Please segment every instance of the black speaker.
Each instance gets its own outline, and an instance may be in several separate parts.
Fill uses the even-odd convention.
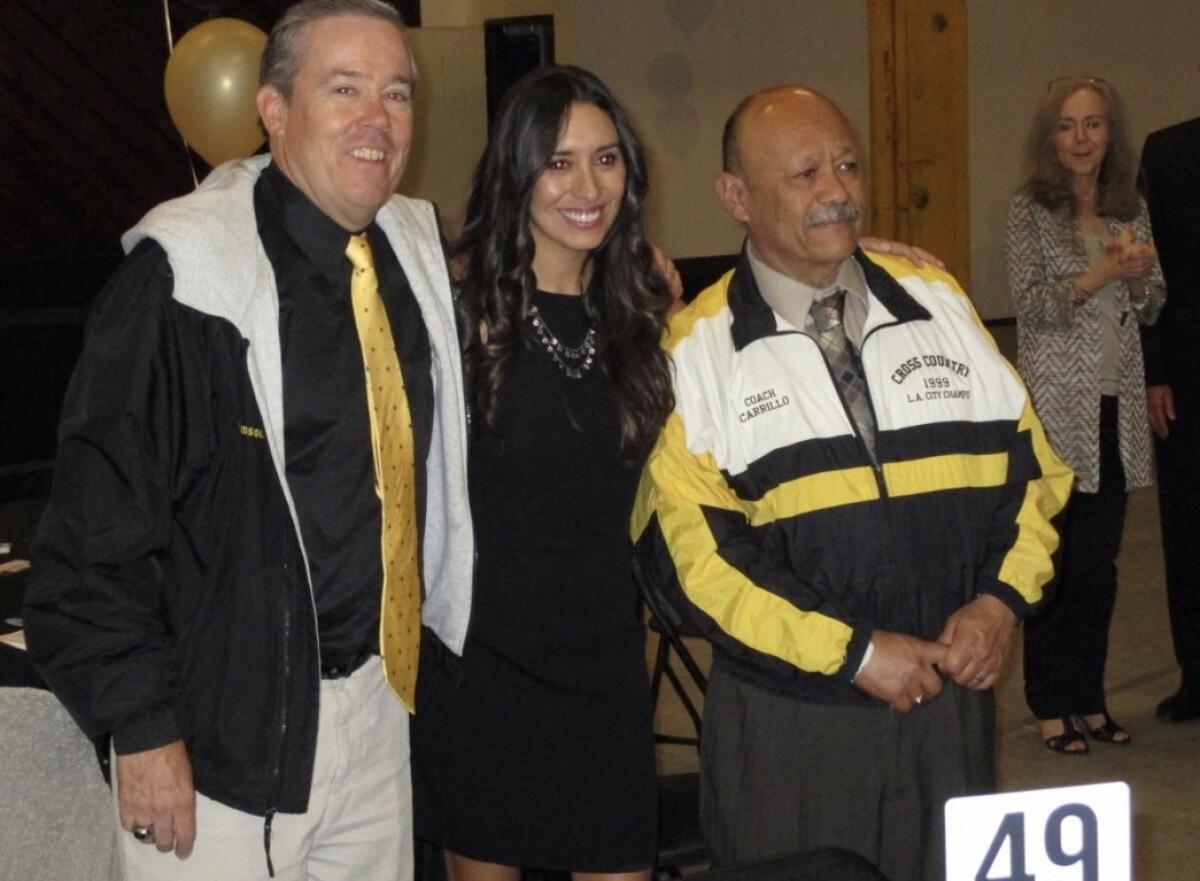
[[[491,19],[484,21],[488,125],[490,131],[508,88],[528,72],[541,66],[554,63],[554,24],[552,15],[531,16]]]

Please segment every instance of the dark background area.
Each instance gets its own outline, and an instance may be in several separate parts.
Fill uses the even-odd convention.
[[[185,193],[193,187],[190,159],[166,111],[162,82],[169,49],[162,0],[4,0],[0,24],[0,198],[0,500],[39,492],[54,453],[54,434],[63,392],[80,348],[86,308],[120,259],[119,236],[156,203]],[[174,39],[210,17],[242,18],[267,32],[291,0],[168,0]],[[393,0],[409,24],[419,25],[419,0]],[[199,157],[190,158],[201,177],[209,170]]]

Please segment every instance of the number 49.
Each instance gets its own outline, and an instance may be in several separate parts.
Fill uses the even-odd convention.
[[[1060,806],[1047,817],[1044,834],[1045,852],[1050,861],[1057,866],[1082,865],[1082,881],[1099,881],[1097,818],[1093,811],[1084,804],[1073,803]],[[1025,864],[1025,817],[1023,812],[1014,812],[1005,815],[975,877],[975,881],[1037,881],[1036,876],[1027,872]],[[1063,849],[1063,826],[1065,819],[1075,817],[1081,825],[1081,844],[1079,850],[1070,853]],[[1009,870],[1007,875],[992,875],[996,860],[1006,840],[1009,844]]]

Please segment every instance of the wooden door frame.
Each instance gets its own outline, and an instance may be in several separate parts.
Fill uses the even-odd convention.
[[[941,254],[955,263],[953,270],[968,291],[970,270],[968,133],[967,124],[966,0],[867,0],[870,89],[870,231],[876,235],[912,242],[914,236],[910,222],[912,183],[909,178],[912,165],[906,152],[909,139],[908,86],[911,74],[909,54],[911,13],[921,14],[922,8],[942,17],[942,26],[950,35],[949,54],[954,70],[947,133],[947,160],[953,171],[953,254]]]
[[[897,173],[897,87],[895,17],[895,0],[867,0],[868,26],[870,134],[870,233],[881,237],[894,238],[899,234],[896,213]]]

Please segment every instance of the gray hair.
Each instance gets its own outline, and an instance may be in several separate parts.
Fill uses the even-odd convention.
[[[290,99],[294,81],[301,63],[302,45],[302,32],[307,25],[324,18],[345,15],[367,16],[391,23],[404,34],[406,25],[397,9],[383,0],[302,0],[288,8],[272,29],[263,53],[260,69],[260,85],[269,85],[278,90],[286,99]],[[416,77],[416,65],[409,52],[414,81]]]

